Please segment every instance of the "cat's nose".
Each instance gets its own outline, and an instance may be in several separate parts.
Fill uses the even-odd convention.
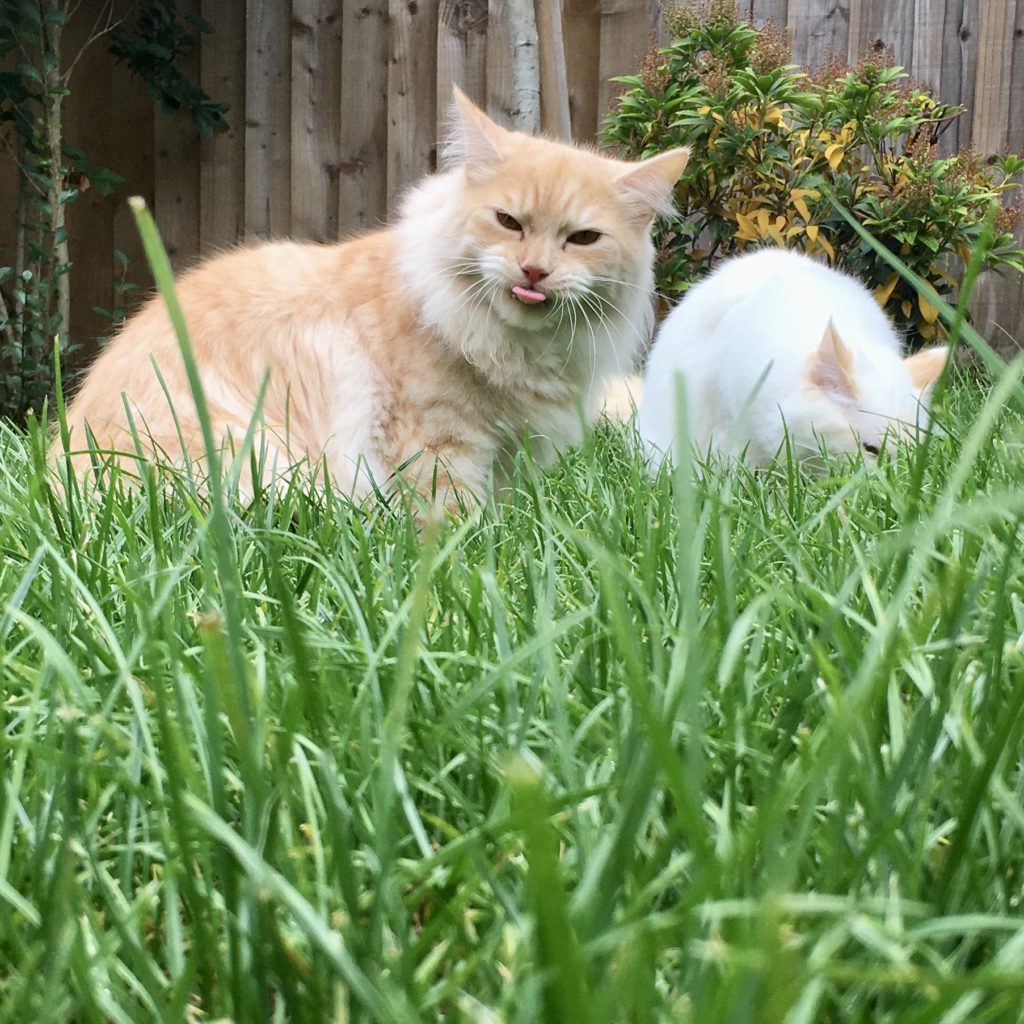
[[[548,276],[550,272],[534,265],[521,265],[521,269],[523,273],[529,281],[532,287]]]

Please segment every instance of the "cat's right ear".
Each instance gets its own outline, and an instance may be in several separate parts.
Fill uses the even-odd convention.
[[[510,133],[493,121],[469,99],[458,86],[453,85],[453,115],[451,132],[446,145],[446,160],[451,165],[463,164],[470,175],[485,173],[503,160]]]
[[[690,155],[690,147],[680,147],[636,163],[627,165],[627,169],[619,174],[615,183],[627,204],[641,220],[650,220],[658,214],[670,215],[673,209],[673,197],[675,185],[686,166]]]
[[[808,369],[808,375],[812,383],[831,397],[844,401],[854,401],[859,394],[854,373],[854,358],[852,350],[843,342],[830,316],[821,341],[811,358]]]

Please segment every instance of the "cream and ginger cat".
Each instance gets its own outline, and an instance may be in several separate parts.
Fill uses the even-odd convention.
[[[683,375],[690,433],[698,455],[745,456],[749,465],[766,466],[785,448],[787,430],[794,458],[813,464],[823,446],[835,453],[864,450],[873,455],[900,433],[912,436],[916,426],[927,424],[930,389],[946,363],[947,348],[934,346],[904,359],[894,328],[863,283],[799,253],[769,248],[729,260],[691,289],[660,327],[648,361],[637,427],[648,453],[658,458],[673,448],[676,432],[676,376]]]
[[[683,148],[637,163],[622,162],[582,149],[499,127],[456,89],[451,169],[427,178],[408,194],[393,227],[328,247],[283,241],[247,246],[211,258],[182,276],[177,286],[215,428],[221,438],[239,443],[250,421],[264,374],[269,371],[261,440],[281,466],[323,458],[336,485],[357,496],[386,483],[398,469],[412,486],[428,497],[434,486],[450,501],[452,488],[482,494],[495,461],[528,432],[542,460],[580,439],[580,407],[595,416],[605,384],[613,374],[631,367],[652,323],[652,218],[671,205],[672,189],[689,156]],[[202,440],[179,351],[164,305],[157,296],[133,316],[92,367],[68,410],[72,449],[82,470],[88,466],[86,423],[101,450],[131,453],[121,458],[129,467],[134,455],[126,404],[146,451],[182,457],[175,414],[189,455],[201,455]],[[173,413],[153,366],[154,360],[167,386]]]

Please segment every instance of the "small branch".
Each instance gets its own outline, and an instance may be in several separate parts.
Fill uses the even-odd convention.
[[[135,0],[121,18],[114,20],[114,0],[106,0],[105,7],[106,24],[101,28],[100,24],[104,17],[104,9],[102,7],[99,15],[93,25],[91,33],[62,75],[61,80],[66,87],[75,68],[87,50],[98,40],[120,25],[127,21],[138,4],[138,0]]]

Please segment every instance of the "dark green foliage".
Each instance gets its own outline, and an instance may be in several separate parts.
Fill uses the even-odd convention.
[[[845,265],[863,279],[909,339],[933,339],[939,332],[936,307],[896,274],[837,215],[828,198],[833,193],[881,243],[898,254],[941,295],[951,294],[992,206],[1016,189],[1011,179],[1024,169],[1024,160],[1006,155],[987,164],[971,151],[940,159],[935,148],[940,134],[962,110],[939,103],[883,57],[874,56],[851,68],[836,62],[810,73],[795,66],[783,37],[770,26],[757,30],[739,16],[733,0],[717,0],[699,8],[675,8],[666,19],[674,37],[670,46],[647,55],[639,74],[620,79],[627,87],[604,127],[604,138],[636,158],[688,143],[694,152],[677,191],[678,215],[659,227],[659,286],[664,295],[674,297],[709,270],[717,258],[754,245],[773,244],[797,247]],[[1024,267],[1024,254],[1012,236],[1021,215],[1019,196],[996,217],[996,235],[984,268],[1019,273]]]
[[[181,72],[179,63],[198,47],[198,37],[193,32],[210,33],[214,28],[204,19],[194,15],[187,16],[181,21],[175,0],[151,0],[143,5],[136,18],[129,26],[119,25],[111,30],[109,52],[147,82],[151,94],[160,104],[165,113],[170,115],[181,111],[189,114],[197,127],[204,135],[226,127],[224,118],[228,105],[214,101],[197,85]]]

